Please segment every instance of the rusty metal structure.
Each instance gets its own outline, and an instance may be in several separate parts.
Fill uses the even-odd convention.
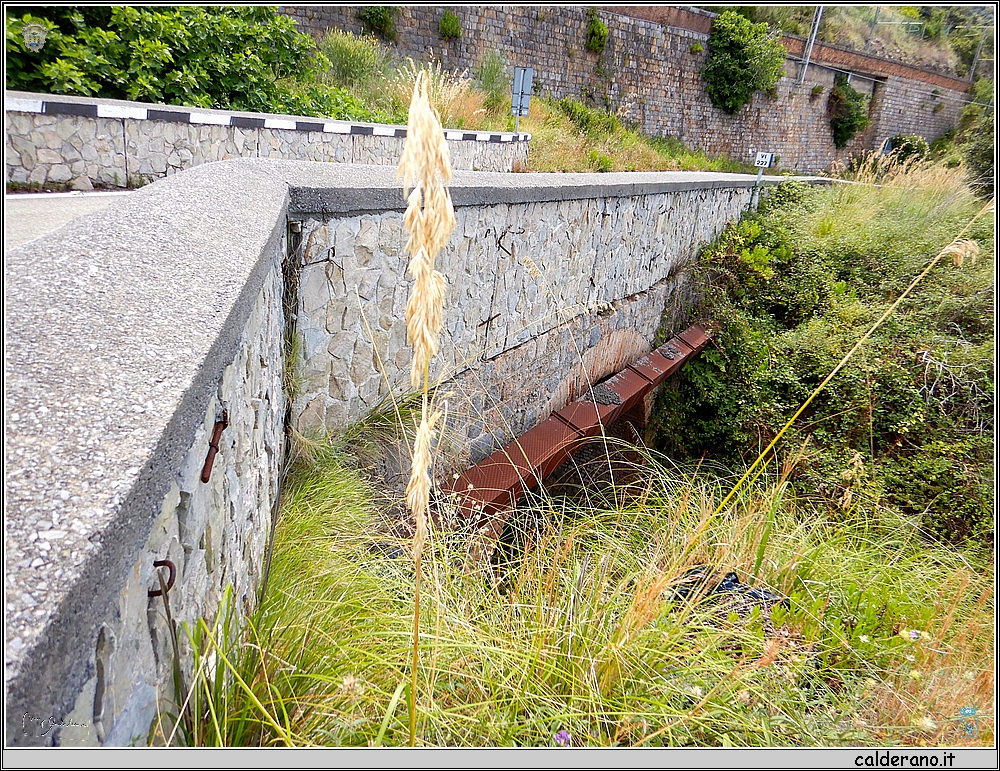
[[[452,496],[463,518],[488,522],[498,538],[503,525],[502,512],[512,506],[521,495],[537,486],[583,445],[586,439],[601,434],[606,427],[641,408],[644,397],[703,349],[709,343],[709,333],[703,326],[694,325],[592,388],[584,397],[571,403],[466,471],[444,489]]]

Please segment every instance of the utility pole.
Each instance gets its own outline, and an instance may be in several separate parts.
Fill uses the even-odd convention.
[[[804,59],[800,71],[797,85],[801,85],[804,81],[818,31],[823,10],[823,6],[819,5],[816,9],[806,48]]]
[[[974,80],[978,64],[988,30],[988,27],[984,27],[982,35],[978,45],[970,71],[968,76],[968,80],[970,83]]]
[[[867,52],[869,47],[877,25],[880,12],[880,6],[876,6],[873,21],[862,52]]]

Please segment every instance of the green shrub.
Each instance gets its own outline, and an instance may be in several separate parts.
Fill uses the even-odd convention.
[[[659,396],[650,423],[655,445],[674,460],[748,464],[933,255],[959,232],[979,207],[953,174],[936,189],[918,187],[928,169],[916,168],[881,188],[865,185],[823,190],[785,183],[765,195],[757,213],[732,226],[702,252],[692,274],[700,295],[690,312],[695,319],[711,320],[719,327],[712,346],[687,365]],[[988,542],[993,527],[992,448],[994,412],[992,223],[982,219],[966,233],[981,245],[980,263],[957,267],[943,261],[834,377],[785,436],[785,457],[808,440],[805,462],[790,479],[800,495],[826,499],[832,512],[845,517],[856,498],[879,499],[921,526],[937,540]]]
[[[814,97],[818,96],[822,94],[824,90],[824,86],[819,84],[814,85],[810,91],[810,95]]]
[[[447,9],[439,22],[439,32],[444,39],[448,40],[460,38],[462,34],[462,26],[458,15]]]
[[[891,151],[893,158],[899,162],[904,162],[910,159],[921,160],[927,157],[930,152],[930,147],[927,141],[922,137],[918,135],[896,135],[890,139]]]
[[[706,82],[706,91],[714,106],[729,114],[734,114],[751,101],[755,91],[772,93],[783,73],[782,69],[786,51],[776,37],[770,34],[766,23],[754,24],[734,11],[726,11],[714,19],[710,36],[708,60],[702,74]]]
[[[592,9],[587,12],[589,20],[586,41],[586,50],[599,54],[605,50],[609,34],[609,30],[607,26],[600,18],[597,12]]]
[[[385,74],[390,61],[389,51],[372,35],[364,36],[356,36],[349,32],[338,30],[329,30],[319,43],[319,48],[329,62],[323,80],[341,87],[352,87],[368,83]]]
[[[906,135],[898,134],[888,141],[892,148],[892,157],[901,162],[914,158],[919,161],[924,159],[930,154],[931,148],[926,139],[916,134],[908,134]]]
[[[294,20],[277,14],[274,7],[141,7],[117,6],[102,8],[36,8],[46,16],[28,14],[6,18],[7,87],[46,93],[73,94],[202,107],[280,113],[280,105],[293,100],[304,114],[323,115],[326,109],[317,86],[315,98],[301,93],[293,99],[282,83],[290,77],[309,82],[316,68],[325,64],[310,36],[298,32]],[[37,53],[30,53],[22,42],[21,29],[28,22],[39,22],[51,30],[45,46]]]
[[[394,24],[396,15],[398,11],[397,7],[375,6],[360,8],[356,14],[356,18],[361,22],[367,31],[374,33],[389,41],[397,40]]]
[[[503,56],[497,51],[493,51],[486,54],[479,62],[474,71],[474,76],[477,86],[485,95],[485,106],[488,113],[495,115],[499,115],[509,108],[511,83],[506,62]]]
[[[994,114],[992,110],[983,115],[978,125],[972,140],[966,148],[965,159],[968,170],[969,185],[980,198],[987,200],[994,195],[995,164],[994,125]]]
[[[690,46],[690,53],[697,54],[703,52],[704,47],[701,42],[696,42]]]
[[[601,153],[596,150],[591,150],[588,155],[589,160],[594,170],[598,172],[609,172],[612,170],[613,164],[612,158],[605,154]]]
[[[866,97],[851,87],[844,75],[838,74],[835,79],[835,86],[831,91],[828,105],[830,120],[835,146],[839,149],[845,148],[858,132],[864,130],[871,123],[867,111]]]

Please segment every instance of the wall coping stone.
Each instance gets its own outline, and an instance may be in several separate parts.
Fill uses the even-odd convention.
[[[23,709],[66,710],[84,682],[88,647],[138,554],[234,351],[289,219],[311,214],[403,209],[404,199],[393,167],[256,159],[235,159],[200,165],[156,182],[7,253],[4,272],[5,328],[5,477],[6,615],[5,634],[8,734]],[[451,191],[457,206],[652,194],[677,190],[753,187],[753,175],[686,172],[561,174],[454,173]],[[39,539],[49,542],[52,559],[33,566],[21,557],[25,545]]]
[[[342,134],[368,135],[405,138],[408,129],[402,126],[325,119],[316,117],[220,110],[65,95],[55,95],[5,90],[5,111],[60,115],[78,115],[83,117],[162,121],[225,126],[255,129],[259,128]],[[474,132],[446,129],[447,140],[499,143],[530,141],[531,135],[523,132]]]

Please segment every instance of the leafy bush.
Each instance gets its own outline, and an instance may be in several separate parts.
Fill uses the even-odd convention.
[[[138,7],[116,6],[104,8],[45,7],[46,16],[6,17],[7,87],[46,93],[73,94],[201,107],[266,112],[285,112],[339,118],[365,119],[366,111],[348,94],[311,81],[328,64],[309,36],[297,32],[294,21],[267,7]],[[32,21],[50,29],[46,44],[38,53],[30,53],[23,44],[21,28]]]
[[[319,49],[327,59],[327,68],[323,76],[325,81],[341,87],[353,87],[366,84],[385,75],[390,61],[390,53],[373,35],[363,36],[356,36],[349,32],[334,29],[328,31],[319,44]]]
[[[961,183],[961,174],[938,167],[909,169],[895,165],[896,173],[883,176],[881,188],[860,184],[842,189],[813,190],[785,182],[764,198],[758,212],[731,226],[702,253],[692,275],[701,295],[691,309],[692,317],[717,324],[713,345],[681,371],[675,383],[662,391],[650,422],[656,446],[677,461],[704,459],[736,465],[750,462],[935,253],[951,240],[980,208]],[[788,452],[808,441],[804,458],[791,478],[800,495],[825,498],[832,512],[845,517],[860,499],[878,500],[915,521],[938,540],[988,542],[993,526],[991,443],[994,411],[992,223],[982,218],[967,233],[981,244],[980,262],[959,267],[941,262],[818,396],[785,436]]]
[[[695,54],[701,53],[705,49],[701,42],[696,42],[690,46],[690,53]]]
[[[460,38],[462,34],[462,26],[458,15],[447,9],[439,22],[439,31],[442,37],[447,40]]]
[[[866,97],[851,87],[844,75],[838,74],[835,79],[835,85],[830,94],[828,108],[835,146],[839,149],[845,148],[858,132],[864,130],[871,123],[867,110]]]
[[[486,54],[479,62],[474,71],[474,76],[477,86],[485,95],[485,106],[488,113],[495,115],[500,115],[509,107],[511,83],[506,62],[503,56],[497,51],[493,51]]]
[[[394,25],[397,12],[397,7],[375,6],[360,8],[356,14],[356,18],[361,22],[367,31],[374,33],[389,41],[396,41],[396,34]]]
[[[712,31],[708,41],[710,54],[702,74],[706,82],[706,91],[714,106],[729,114],[735,114],[750,101],[755,91],[772,93],[783,73],[782,68],[786,52],[776,36],[769,34],[766,23],[754,24],[734,11],[725,11],[713,20]]]
[[[599,54],[605,50],[609,34],[609,30],[607,26],[600,18],[596,10],[591,9],[587,12],[589,20],[586,41],[586,50]]]
[[[930,147],[927,141],[922,137],[918,135],[896,135],[890,139],[891,151],[893,158],[899,162],[905,162],[911,159],[921,160],[927,157],[930,152]]]
[[[980,198],[986,200],[994,196],[995,167],[994,122],[994,111],[989,111],[982,117],[972,140],[966,148],[965,157],[968,169],[969,185]]]

